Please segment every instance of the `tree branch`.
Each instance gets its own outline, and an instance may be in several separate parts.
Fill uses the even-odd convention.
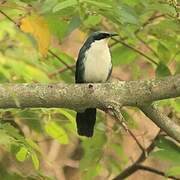
[[[172,137],[178,141],[180,141],[177,138],[178,134],[180,134],[180,126],[178,124],[174,123],[172,123],[172,120],[167,116],[162,113],[156,108],[154,107],[156,106],[151,105],[147,104],[149,105],[145,105],[139,108],[144,112],[144,114],[148,117],[159,127],[165,131],[168,135]]]
[[[112,180],[121,180],[126,178],[130,176],[135,172],[139,170],[142,170],[151,172],[162,176],[165,176],[165,173],[156,169],[142,165],[142,164],[148,157],[150,153],[154,150],[155,146],[155,142],[159,137],[161,134],[161,130],[160,130],[152,141],[150,145],[147,147],[145,151],[142,151],[142,152],[138,159],[131,165],[124,170]],[[170,119],[161,113],[151,105],[146,105],[148,106],[140,107],[142,108],[144,113],[149,117],[158,125],[158,124],[160,120],[160,124],[159,127],[160,127],[162,123],[162,128],[163,130],[167,128],[169,125],[169,129],[166,132],[167,134],[168,132],[171,137],[175,136],[174,137],[175,140],[177,134],[172,132],[174,129],[173,125],[175,126],[176,125],[172,123]],[[178,178],[173,176],[169,176],[167,177],[172,179],[179,180],[180,180],[180,178]],[[174,127],[180,129],[176,124],[177,127]],[[177,129],[175,129],[175,131],[176,133]],[[178,139],[177,139],[178,141],[180,140]],[[169,122],[166,122],[167,121]],[[167,125],[164,125],[165,124]],[[170,134],[171,133],[173,134]]]
[[[180,73],[179,75],[166,77],[161,79],[144,80],[136,81],[118,81],[110,83],[84,84],[48,84],[50,85],[35,83],[37,84],[0,84],[0,108],[15,108],[19,107],[23,108],[28,107],[61,107],[73,109],[83,109],[91,107],[94,107],[102,109],[108,104],[110,105],[114,102],[117,102],[123,106],[142,106],[153,101],[165,99],[170,98],[174,98],[180,96]],[[17,101],[19,105],[17,107]]]
[[[152,119],[154,123],[165,131],[169,135],[175,139],[180,142],[180,127],[175,123],[158,111],[147,105],[147,104],[151,104],[152,101],[160,100],[170,98],[174,98],[180,96],[180,73],[179,75],[166,77],[161,79],[144,80],[136,81],[118,81],[110,83],[96,84],[48,84],[50,85],[42,84],[4,84],[0,85],[0,108],[20,108],[33,107],[31,108],[40,107],[60,107],[72,109],[79,111],[92,107],[102,109],[108,109],[108,106],[113,106],[117,105],[124,106],[135,106],[140,108],[146,115]]]

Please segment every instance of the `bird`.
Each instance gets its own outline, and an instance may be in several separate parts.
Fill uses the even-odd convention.
[[[115,33],[99,31],[95,32],[91,33],[89,37],[86,40],[79,52],[76,64],[75,79],[75,83],[102,83],[106,82],[109,78],[111,74],[112,70],[112,64],[110,50],[108,46],[108,41],[112,36],[116,36],[119,34]],[[77,112],[76,117],[77,131],[80,136],[92,137],[93,136],[94,128],[96,120],[96,108],[88,108],[81,112]]]

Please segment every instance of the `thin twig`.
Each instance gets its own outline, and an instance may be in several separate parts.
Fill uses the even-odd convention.
[[[56,70],[55,71],[48,74],[48,77],[51,78],[66,71],[70,69],[67,67],[62,67],[64,68],[60,68]],[[68,66],[72,67],[70,68],[75,68],[75,64],[73,64]]]
[[[136,52],[147,59],[151,62],[156,65],[158,65],[158,63],[153,59],[145,54],[139,50],[122,41],[123,40],[117,40],[119,39],[112,38],[113,40],[119,43],[120,43],[130,49]]]
[[[127,126],[125,122],[124,118],[119,109],[118,112],[114,109],[112,111],[115,117],[118,121],[120,124],[124,129],[128,134],[129,132],[129,135],[133,138],[131,139],[135,139],[134,140],[138,146],[142,151],[144,153],[146,153],[144,148],[133,133]]]
[[[136,35],[148,25],[155,20],[159,18],[164,17],[164,15],[162,14],[158,15],[154,14],[149,18],[148,18],[146,22],[143,23],[141,27],[137,29],[134,33]],[[128,37],[124,36],[126,37],[120,37],[121,40],[124,41],[128,39]],[[117,44],[117,42],[113,42],[110,46],[111,47]]]
[[[50,50],[48,50],[49,53],[57,59],[64,65],[66,66],[66,68],[70,69],[73,73],[74,71],[73,67],[72,67],[69,65],[57,55],[52,51]]]
[[[128,134],[129,132],[129,135],[133,138],[131,139],[135,139],[134,140],[138,146],[142,151],[142,152],[146,153],[144,148],[134,134],[127,126],[125,123],[126,122],[121,122],[119,121],[121,125]],[[124,119],[124,121],[125,121],[125,120]]]
[[[159,60],[159,57],[155,50],[149,46],[149,44],[142,39],[142,38],[137,35],[136,34],[136,38],[148,48]]]
[[[137,165],[138,170],[142,170],[157,174],[164,177],[169,178],[176,180],[180,180],[180,178],[178,178],[174,176],[168,176],[162,171],[155,169],[154,168],[142,165]]]
[[[73,68],[70,66],[63,60],[57,55],[52,51],[49,49],[48,52],[57,59],[64,65],[67,66],[65,67],[69,69],[73,72],[74,72]],[[2,14],[10,21],[14,24],[20,29],[20,28],[16,22],[9,16],[1,10],[0,11],[1,15]]]
[[[46,139],[36,140],[34,141],[37,143],[42,143],[50,141],[54,141],[53,140],[52,138],[44,138]]]
[[[174,55],[170,61],[171,62],[175,60],[177,56],[180,52],[180,51],[177,51]]]
[[[120,174],[116,176],[113,180],[120,180],[124,179],[128,177],[138,170],[138,166],[136,165],[138,165],[146,160],[148,156],[153,150],[155,147],[155,141],[158,139],[161,132],[162,131],[159,131],[152,141],[150,145],[147,147],[145,153],[146,151],[146,155],[143,151],[137,160],[130,166],[128,167],[120,173]]]
[[[17,24],[14,20],[1,10],[0,9],[0,13],[4,15],[7,19],[17,26]]]
[[[152,22],[157,19],[165,16],[163,15],[165,14],[162,14],[156,15],[156,13],[154,14],[149,18],[148,18],[146,22],[144,22],[142,26],[135,31],[135,34],[139,33],[139,32]]]

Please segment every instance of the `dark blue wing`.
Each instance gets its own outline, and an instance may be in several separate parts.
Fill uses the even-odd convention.
[[[84,77],[83,79],[84,75],[84,65],[85,53],[80,50],[76,64],[75,80],[76,83],[83,83],[84,81]]]
[[[91,44],[94,40],[92,38],[88,38],[82,47],[79,52],[78,58],[76,64],[75,80],[76,83],[85,83],[84,78],[84,63],[86,59],[85,55],[86,51],[90,48]]]

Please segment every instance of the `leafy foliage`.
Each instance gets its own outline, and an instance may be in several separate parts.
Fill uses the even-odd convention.
[[[169,75],[180,73],[180,36],[178,4],[174,1],[163,0],[159,1],[149,0],[97,0],[15,0],[7,0],[0,4],[0,12],[2,11],[10,17],[9,19],[0,15],[0,82],[5,83],[9,82],[14,83],[37,83],[35,82],[48,83],[60,82],[70,83],[74,82],[74,70],[66,70],[66,66],[74,65],[75,61],[73,52],[75,48],[69,50],[63,46],[68,38],[75,34],[77,36],[74,41],[82,43],[87,34],[96,30],[116,31],[125,45],[111,40],[110,43],[114,68],[118,75],[120,69],[120,79],[129,79],[125,76],[121,76],[123,70],[128,74],[130,79],[149,78],[150,74],[157,78]],[[46,173],[42,166],[43,162],[50,163],[43,151],[44,149],[40,146],[42,142],[47,141],[47,147],[52,145],[47,139],[49,138],[58,142],[61,147],[70,147],[78,140],[82,141],[78,145],[84,150],[81,155],[80,166],[81,174],[84,179],[92,179],[105,172],[112,177],[122,170],[128,161],[121,143],[119,143],[119,137],[121,137],[117,123],[111,126],[111,133],[108,132],[107,122],[101,112],[98,116],[98,122],[96,123],[95,136],[91,139],[84,138],[76,136],[75,116],[75,112],[65,109],[47,109],[27,109],[19,110],[13,109],[0,111],[2,118],[0,125],[0,145],[8,152],[14,155],[14,157],[24,165],[29,159],[34,167],[35,178],[31,173],[25,177],[21,171],[13,172],[6,171],[6,167],[1,167],[0,179],[55,179],[44,176]],[[153,156],[172,162],[172,167],[167,170],[167,175],[179,175],[180,158],[179,149],[173,142],[168,139],[161,139],[157,144],[158,150],[152,154]],[[180,103],[179,99],[165,101],[161,105],[169,106],[173,111],[173,117],[179,119]],[[130,128],[137,128],[134,118],[127,110],[123,110],[123,114]],[[55,53],[59,57],[53,56],[50,52]]]
[[[171,164],[171,168],[167,170],[167,175],[172,176],[174,175],[175,176],[180,174],[179,168],[180,166],[180,150],[179,152],[180,147],[176,143],[169,139],[165,138],[161,138],[156,142],[158,149],[154,152],[152,154],[153,156],[159,158],[163,160],[166,160],[170,162]]]
[[[48,51],[49,46],[51,38],[51,37],[48,26],[43,17],[39,16],[35,14],[34,14],[30,16],[27,16],[21,20],[21,23],[20,28],[23,32],[30,33],[33,35],[38,43],[39,50],[42,55],[46,56]]]

